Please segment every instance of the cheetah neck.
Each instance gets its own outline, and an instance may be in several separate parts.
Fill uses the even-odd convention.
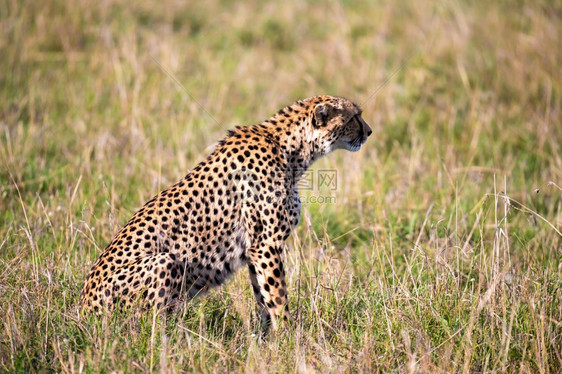
[[[286,167],[290,170],[295,179],[295,184],[313,163],[323,155],[321,148],[311,132],[310,119],[306,110],[297,103],[283,109],[266,121],[259,125],[269,139],[277,143],[287,163]]]

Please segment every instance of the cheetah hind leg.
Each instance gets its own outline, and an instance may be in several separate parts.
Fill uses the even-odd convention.
[[[133,263],[119,269],[113,274],[111,283],[115,284],[118,279],[128,280],[126,285],[119,287],[114,286],[111,298],[114,300],[107,300],[108,304],[122,299],[127,304],[138,305],[142,308],[147,307],[154,307],[159,310],[164,309],[169,312],[173,312],[180,309],[183,300],[180,296],[184,283],[184,275],[185,271],[183,262],[177,260],[177,256],[169,253],[161,252],[162,253],[152,254],[138,259]],[[109,291],[104,294],[109,296]]]
[[[165,308],[168,313],[175,313],[181,310],[185,302],[184,290],[185,286],[185,265],[182,261],[178,260],[176,254],[164,253],[160,253],[154,256],[153,263],[155,264],[153,272],[156,279],[154,293],[154,300],[150,303],[158,309]],[[151,298],[152,291],[148,297]]]

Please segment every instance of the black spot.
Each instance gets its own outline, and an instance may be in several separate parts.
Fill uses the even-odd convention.
[[[255,268],[253,264],[249,264],[248,267],[249,265],[249,270],[251,274],[256,274],[256,272]]]

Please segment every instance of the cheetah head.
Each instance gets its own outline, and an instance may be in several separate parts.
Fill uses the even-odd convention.
[[[337,97],[327,96],[322,96],[316,98],[310,117],[313,137],[319,152],[319,156],[325,155],[337,149],[345,149],[352,152],[360,150],[362,146],[366,142],[372,131],[368,124],[361,118],[362,111],[357,105],[346,99]]]

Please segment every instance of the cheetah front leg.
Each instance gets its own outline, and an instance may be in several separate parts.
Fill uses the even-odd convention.
[[[282,247],[282,245],[265,245],[259,248],[251,248],[248,250],[250,278],[255,296],[261,315],[262,322],[267,327],[272,326],[273,330],[278,330],[278,319],[282,317],[281,326],[285,326],[290,317],[288,309],[288,302],[284,269],[281,257]]]

